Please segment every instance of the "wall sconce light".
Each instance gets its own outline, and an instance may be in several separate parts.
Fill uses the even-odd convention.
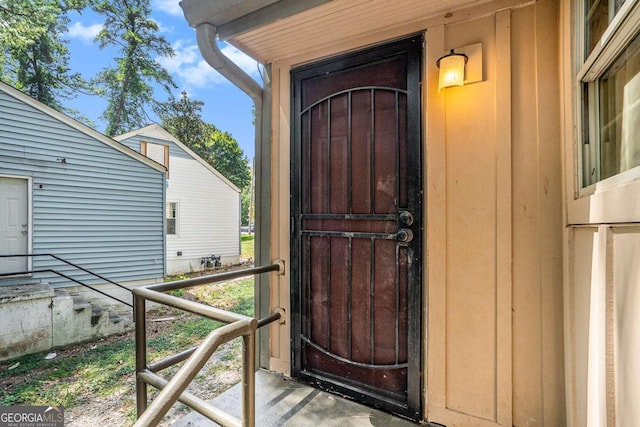
[[[456,53],[453,48],[449,53],[441,57],[436,61],[436,65],[439,69],[439,77],[438,92],[440,92],[443,88],[455,86],[462,86],[465,79],[465,66],[468,61],[468,56],[463,53]]]

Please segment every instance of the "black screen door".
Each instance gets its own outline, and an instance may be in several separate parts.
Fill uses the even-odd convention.
[[[292,77],[294,96],[293,109],[294,127],[292,157],[292,208],[293,216],[292,261],[294,265],[292,286],[294,374],[327,390],[339,392],[360,401],[417,419],[421,414],[421,225],[420,72],[421,36],[293,70]]]

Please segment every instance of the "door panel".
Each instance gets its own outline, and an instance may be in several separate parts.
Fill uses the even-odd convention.
[[[417,37],[292,71],[294,89],[294,128],[292,194],[294,229],[292,240],[292,260],[294,264],[292,291],[294,314],[294,373],[326,389],[341,392],[370,404],[419,419],[421,410],[420,335],[421,316],[420,303],[410,305],[408,300],[421,301],[421,241],[420,98],[419,89],[421,38]]]
[[[28,251],[28,203],[27,179],[0,177],[0,254],[4,255],[13,254],[26,254]],[[28,262],[26,257],[9,257],[7,258],[0,258],[0,273],[25,272],[28,268]]]

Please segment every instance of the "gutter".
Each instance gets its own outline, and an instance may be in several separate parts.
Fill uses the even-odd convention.
[[[262,87],[250,76],[235,63],[222,53],[217,42],[217,28],[209,23],[202,23],[196,26],[197,43],[200,51],[206,62],[228,80],[252,98],[255,108],[255,152],[258,159],[257,176],[261,178],[268,177],[268,174],[263,175],[262,171],[271,169],[269,164],[266,168],[262,168],[263,142],[263,136],[266,132],[263,128],[263,100],[264,92]],[[264,230],[268,230],[268,224],[258,220],[256,226],[255,260],[256,265],[262,265],[263,261],[268,262],[268,244],[264,246],[260,245],[260,235],[259,231],[261,223],[265,226]],[[262,199],[262,185],[256,187],[256,206]],[[265,201],[268,205],[268,194]],[[268,80],[268,73],[264,73],[266,77]],[[265,156],[267,160],[271,156]]]
[[[248,95],[254,100],[255,112],[255,152],[258,159],[258,166],[256,172],[261,172],[255,175],[263,178],[262,156],[263,152],[263,136],[266,132],[263,128],[263,100],[264,92],[262,87],[250,76],[235,63],[222,53],[217,42],[218,32],[216,26],[205,22],[196,26],[197,43],[200,51],[206,62],[228,80]],[[268,246],[260,246],[260,223],[265,226],[264,230],[268,230],[268,225],[262,221],[257,221],[255,239],[256,237],[254,258],[256,266],[268,261]],[[263,186],[260,180],[256,180],[256,205],[263,200],[261,196]],[[265,78],[268,79],[268,73],[265,73]],[[267,79],[264,84],[269,84]],[[265,156],[266,160],[271,157]],[[266,170],[271,169],[268,165]],[[254,158],[254,168],[256,163]]]
[[[265,90],[241,68],[222,53],[216,41],[218,33],[217,28],[209,23],[202,23],[196,26],[197,43],[202,56],[209,65],[253,99],[255,107],[255,156],[254,160],[255,180],[255,210],[256,214],[255,229],[255,246],[254,265],[259,266],[271,264],[269,239],[271,224],[271,193],[270,189],[271,175],[271,113],[270,68],[266,64],[264,76]],[[254,297],[256,317],[261,318],[270,314],[270,281],[269,276],[255,275]],[[264,331],[259,330],[256,338],[257,348],[257,366],[268,368],[270,355],[269,332],[267,327]]]
[[[258,107],[262,105],[262,87],[236,64],[223,54],[219,48],[216,40],[217,32],[217,28],[209,23],[203,23],[196,26],[197,43],[205,61],[213,68],[252,98],[256,105],[256,115],[259,116],[261,111]],[[258,129],[257,123],[256,119],[256,129]]]

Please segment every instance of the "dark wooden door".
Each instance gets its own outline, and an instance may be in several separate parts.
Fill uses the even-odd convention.
[[[421,229],[420,70],[421,36],[292,70],[294,128],[292,150],[292,198],[293,226],[292,247],[293,277],[292,286],[294,374],[325,389],[345,394],[360,401],[417,419],[421,414]]]

